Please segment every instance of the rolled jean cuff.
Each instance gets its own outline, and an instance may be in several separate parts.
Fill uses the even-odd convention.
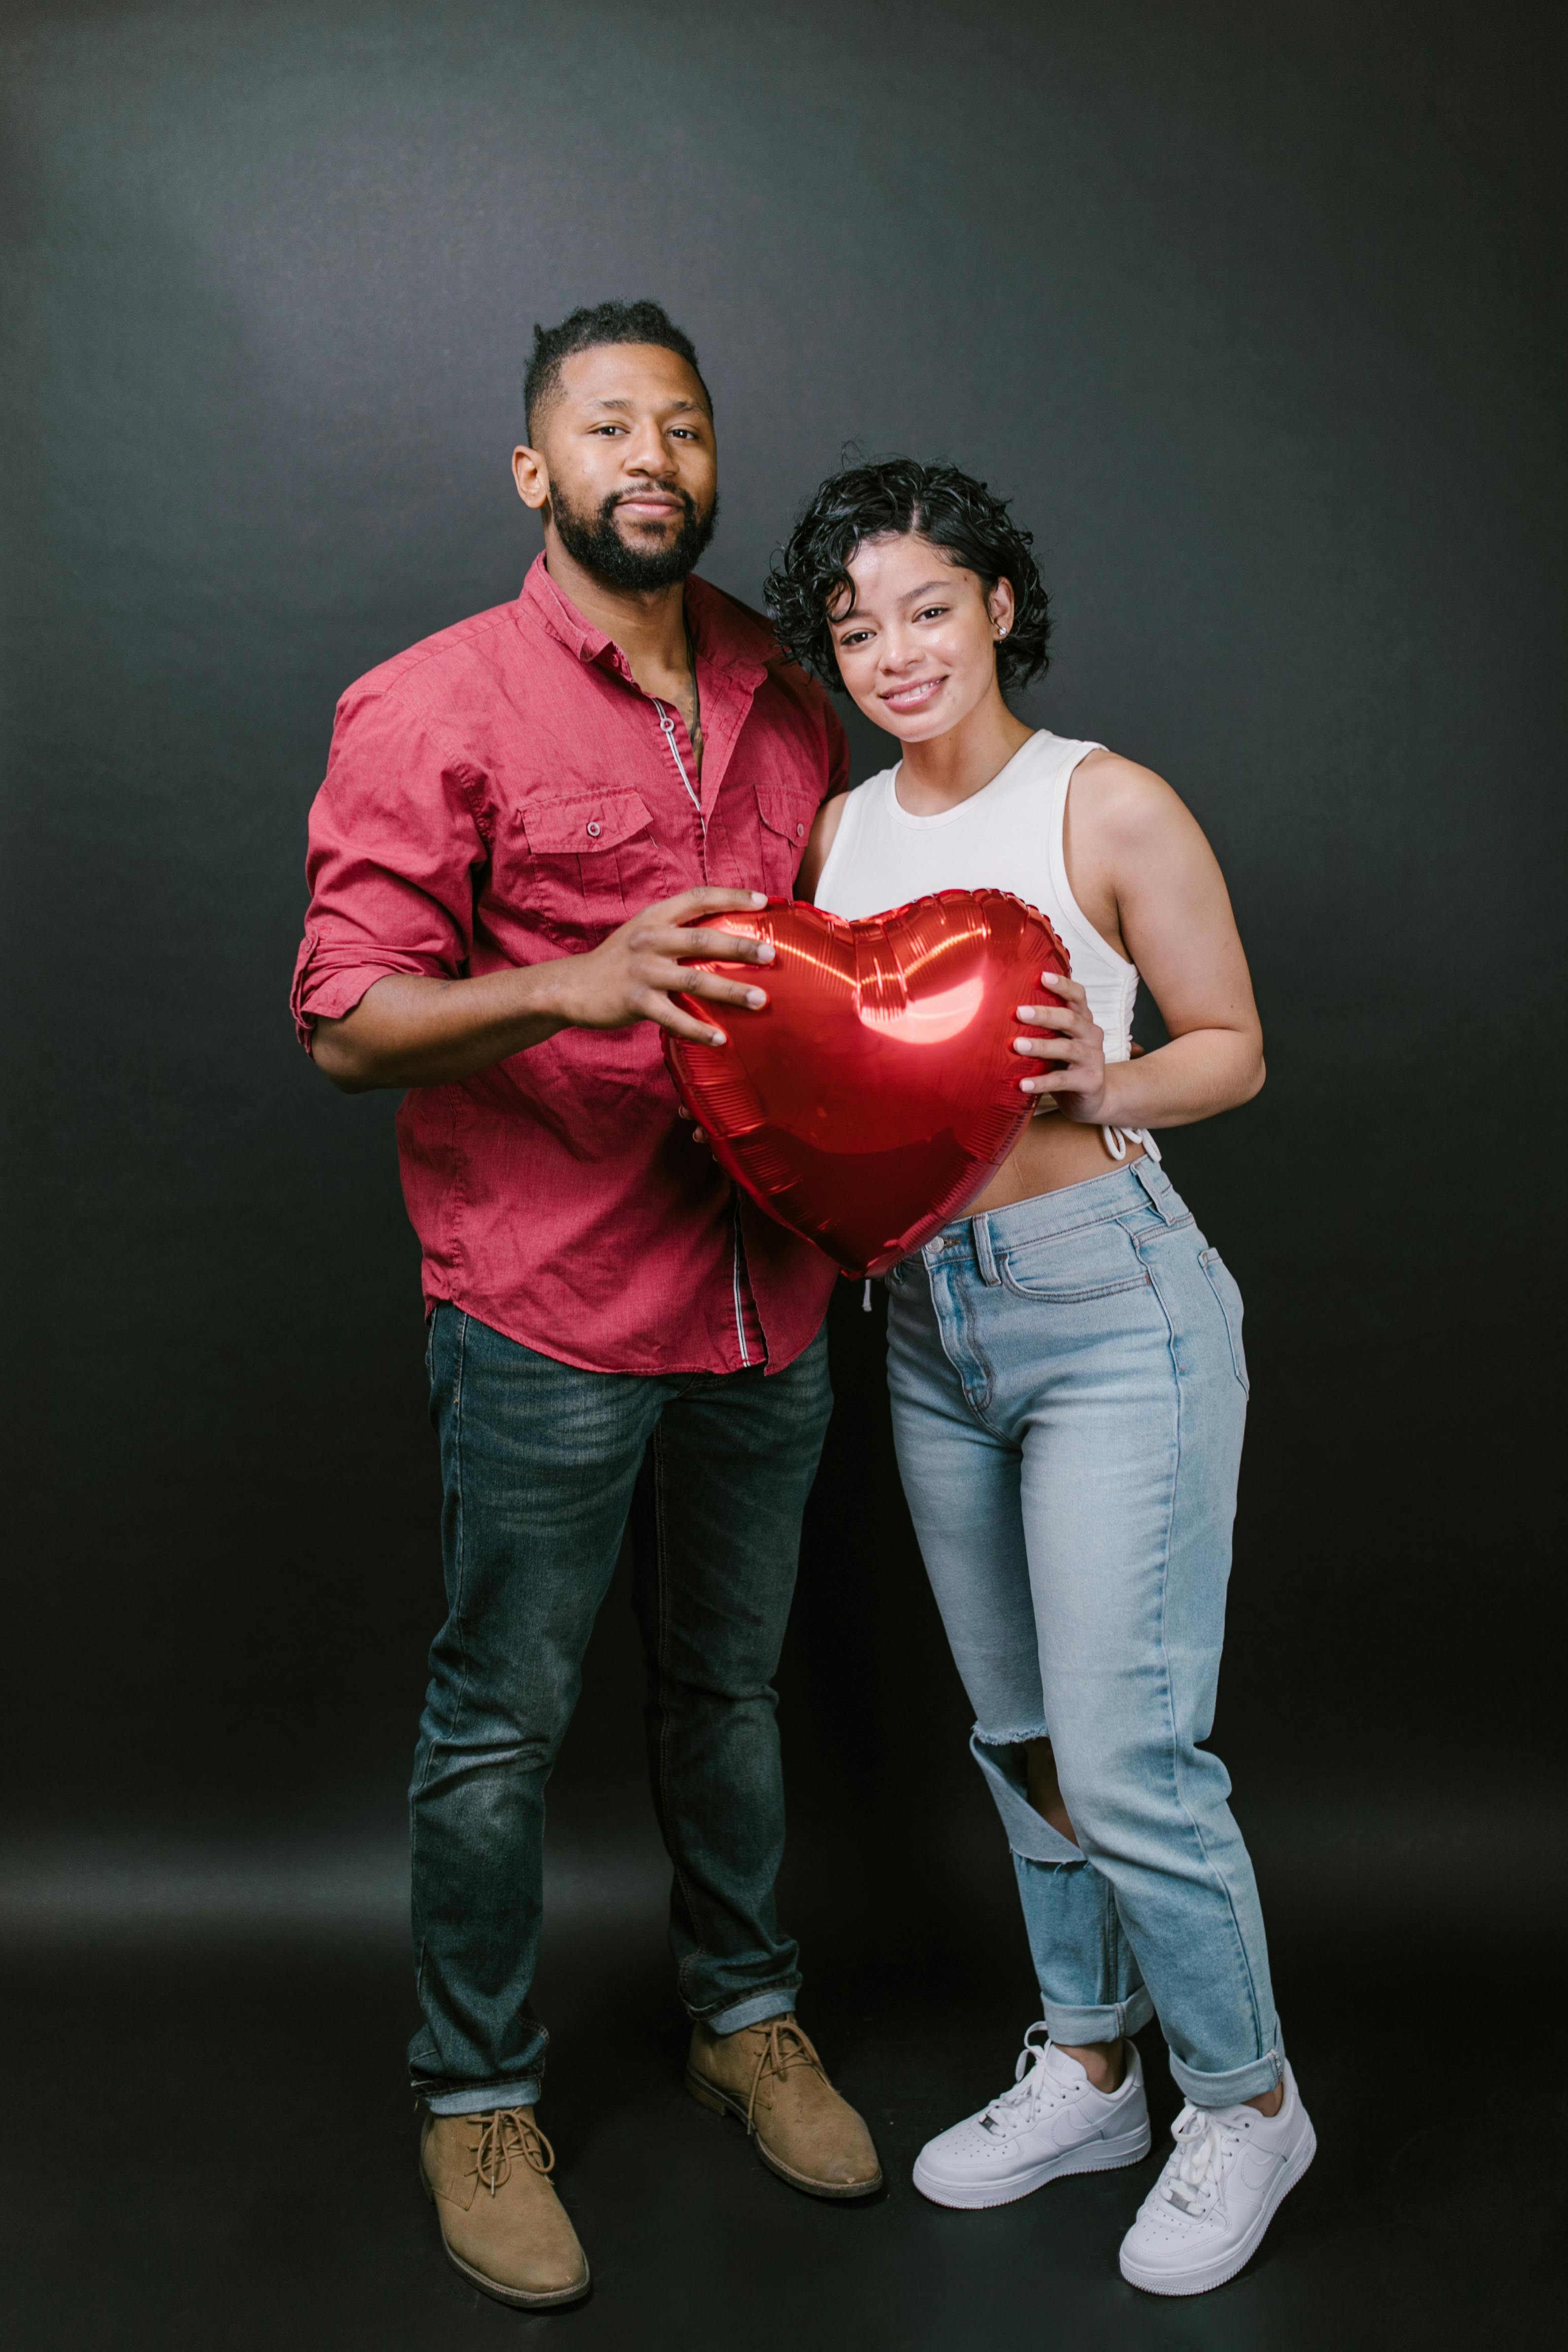
[[[1170,2071],[1184,2098],[1195,2108],[1213,2109],[1236,2105],[1274,2090],[1283,2082],[1283,2043],[1277,2042],[1263,2057],[1225,2073],[1203,2074],[1184,2063],[1172,2051],[1169,2054]]]
[[[711,2014],[688,2010],[694,2021],[701,2022],[710,2032],[726,2035],[795,2011],[800,1979],[794,1984],[755,1993]]]
[[[457,2116],[486,2113],[499,2109],[535,2105],[541,2096],[542,2083],[538,2075],[475,2088],[420,2093],[430,2114],[440,2116]]]
[[[1114,2042],[1140,2032],[1155,2016],[1152,2002],[1146,1990],[1140,1986],[1124,2001],[1091,2007],[1066,2007],[1043,1999],[1042,2012],[1052,2042],[1069,2048]]]

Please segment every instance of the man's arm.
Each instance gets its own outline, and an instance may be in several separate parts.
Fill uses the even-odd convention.
[[[647,908],[585,953],[464,980],[392,974],[374,983],[349,1013],[315,1021],[311,1053],[321,1067],[343,1092],[457,1082],[540,1043],[564,1026],[616,1029],[646,1018],[693,1042],[723,1044],[723,1032],[695,1020],[671,1001],[674,991],[719,1003],[765,1004],[765,992],[747,982],[689,970],[686,959],[721,958],[730,962],[771,962],[773,946],[721,930],[685,928],[695,917],[763,907],[765,894],[704,887]]]

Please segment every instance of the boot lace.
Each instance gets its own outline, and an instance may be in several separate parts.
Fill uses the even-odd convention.
[[[546,2176],[554,2168],[554,2153],[549,2142],[522,2108],[492,2110],[476,2118],[480,2133],[472,2151],[476,2160],[468,2170],[493,2199],[510,2178],[514,2159],[523,2162],[539,2174]]]
[[[748,2132],[755,2132],[754,2114],[759,2094],[765,2077],[782,2080],[793,2067],[804,2065],[823,2074],[822,2063],[811,2042],[792,2018],[779,2017],[767,2021],[754,2067],[746,2116]]]

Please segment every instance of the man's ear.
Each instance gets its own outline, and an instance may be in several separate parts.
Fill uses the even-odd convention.
[[[548,505],[550,491],[548,470],[542,453],[525,445],[513,449],[512,471],[519,496],[527,506],[535,510],[542,509]]]

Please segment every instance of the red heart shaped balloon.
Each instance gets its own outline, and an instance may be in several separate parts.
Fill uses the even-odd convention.
[[[773,901],[763,910],[704,919],[706,927],[771,941],[775,961],[764,969],[705,961],[695,968],[764,982],[771,1001],[761,1012],[728,1005],[718,1010],[728,1041],[721,1048],[663,1035],[664,1054],[679,1092],[727,1172],[777,1220],[816,1244],[848,1274],[879,1273],[915,1249],[973,1200],[1006,1157],[1035,1107],[1018,1085],[1025,1069],[1012,1047],[1020,1003],[1059,1003],[1039,986],[1042,971],[1068,972],[1068,954],[1047,919],[1013,894],[987,888],[943,891],[879,916],[851,922],[800,902]],[[678,999],[700,1020],[713,1021],[716,1007],[695,997]]]

